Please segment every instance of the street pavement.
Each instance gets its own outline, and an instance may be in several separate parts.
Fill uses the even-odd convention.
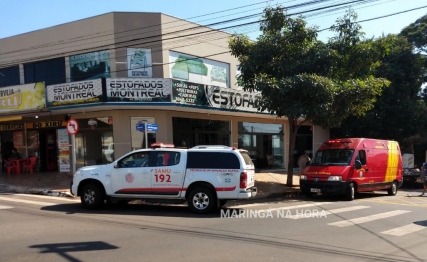
[[[27,173],[21,174],[12,174],[0,173],[0,191],[6,192],[27,193],[45,195],[71,197],[69,186],[73,176],[67,173],[51,172],[41,172],[32,174]],[[287,173],[283,172],[279,173],[264,173],[255,173],[255,183],[258,189],[258,193],[255,199],[260,199],[279,196],[288,196],[297,195],[299,192],[299,175],[297,172],[293,177],[293,187],[286,187]]]
[[[241,202],[231,202],[223,209],[211,215],[193,215],[186,205],[146,205],[137,200],[126,206],[109,205],[98,211],[84,210],[77,199],[25,194],[0,194],[0,229],[2,252],[2,261],[167,261],[373,261],[427,261],[426,243],[427,239],[427,197],[418,197],[419,190],[400,190],[396,196],[389,196],[384,192],[362,194],[354,201],[345,201],[337,197],[317,196],[310,198],[300,196],[293,198],[271,198],[257,203]]]

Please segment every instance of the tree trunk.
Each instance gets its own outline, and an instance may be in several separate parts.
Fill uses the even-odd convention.
[[[297,118],[291,119],[289,117],[289,151],[288,164],[287,185],[288,186],[292,187],[293,185],[293,178],[294,158],[294,149],[295,149],[297,130],[298,132]]]

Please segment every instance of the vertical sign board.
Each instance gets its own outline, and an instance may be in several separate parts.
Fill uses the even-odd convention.
[[[156,124],[144,122],[145,123],[140,123],[136,125],[136,130],[141,132],[144,131],[145,133],[145,143],[147,149],[148,147],[148,131],[155,132],[159,131],[158,130],[158,125]]]
[[[75,135],[78,131],[79,127],[78,122],[74,119],[69,119],[67,123],[67,131],[71,136],[71,142],[72,166],[72,175],[74,175],[76,171],[76,159],[75,140]]]

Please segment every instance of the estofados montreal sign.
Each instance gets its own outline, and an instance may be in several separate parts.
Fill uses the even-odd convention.
[[[205,94],[209,104],[211,107],[229,109],[239,110],[246,111],[257,112],[259,104],[258,102],[261,97],[261,93],[256,93],[246,92],[242,90],[238,90],[227,88],[218,87],[212,86],[206,86],[205,90]]]
[[[170,102],[171,86],[171,79],[158,79],[150,78],[146,79],[130,78],[118,78],[116,79],[106,79],[106,83],[107,101],[127,101],[166,102]]]

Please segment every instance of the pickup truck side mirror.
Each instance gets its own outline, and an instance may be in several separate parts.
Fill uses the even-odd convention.
[[[362,168],[362,164],[360,160],[356,160],[355,163],[354,167],[356,168],[354,169],[358,169],[357,170]]]
[[[114,164],[114,168],[119,168],[119,166],[118,162],[115,162]]]

